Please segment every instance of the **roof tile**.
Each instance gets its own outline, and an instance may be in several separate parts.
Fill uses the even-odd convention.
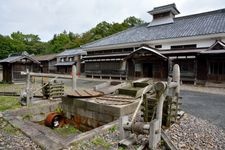
[[[111,45],[124,44],[133,43],[137,42],[150,41],[166,39],[186,37],[205,35],[212,34],[221,33],[225,33],[225,9],[222,9],[218,10],[209,12],[186,16],[182,17],[174,18],[174,23],[166,24],[155,26],[148,27],[148,23],[143,24],[112,35],[108,37],[92,42],[82,46],[82,48],[91,48]]]

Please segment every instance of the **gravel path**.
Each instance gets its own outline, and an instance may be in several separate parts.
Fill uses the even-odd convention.
[[[14,128],[7,122],[2,118],[0,116],[0,150],[6,150],[4,149],[11,150],[22,150],[26,149],[33,150],[40,150],[42,149],[38,146],[32,141],[18,130]]]
[[[212,124],[207,121],[200,119],[188,114],[184,114],[184,115],[178,123],[172,125],[171,128],[166,131],[167,134],[172,141],[179,150],[224,150],[225,148],[225,134],[223,130]],[[116,150],[118,149],[119,135],[118,127],[116,126],[113,128],[109,128],[106,132],[100,133],[94,137],[88,140],[77,143],[73,143],[68,149],[69,150],[92,150],[105,149]],[[137,148],[137,144],[136,146],[129,148],[129,150],[133,150]]]
[[[66,150],[106,150],[104,149],[117,150],[118,148],[119,136],[120,135],[117,126],[114,126],[106,131],[98,134],[92,138],[88,140],[82,141],[75,143],[71,144],[71,146]]]
[[[191,149],[200,150],[224,150],[225,148],[225,132],[207,121],[200,119],[188,114],[185,114],[181,119],[179,123],[173,124],[171,128],[168,130],[166,132],[177,147],[180,150],[193,150]]]
[[[167,133],[178,148],[179,149],[207,149],[212,150],[216,149],[221,150],[225,149],[225,135],[224,131],[212,124],[207,121],[200,119],[188,114],[185,114],[178,124],[174,124],[167,132]],[[13,150],[33,149],[31,150],[42,149],[38,146],[20,131],[14,128],[0,116],[0,150],[11,149]],[[77,143],[73,143],[68,149],[75,150],[85,150],[114,149],[118,149],[119,135],[118,127],[116,126],[102,133],[97,134],[96,136],[88,140],[82,141]],[[221,88],[209,88],[193,86],[186,85],[182,85],[181,89],[185,90],[203,92],[208,93],[221,94],[225,94],[225,89]],[[102,82],[94,81],[90,81],[80,80],[78,82],[78,86],[91,87]],[[16,93],[25,85],[16,85]],[[10,86],[3,90],[9,91],[7,89],[15,89]],[[66,85],[70,83],[65,83]],[[4,87],[0,87],[0,89]]]
[[[207,121],[200,119],[188,114],[184,114],[184,115],[178,123],[172,125],[171,128],[166,131],[167,134],[175,145],[176,145],[179,150],[193,150],[191,149],[199,150],[203,149],[212,150],[225,150],[225,135],[224,131],[213,125]],[[71,144],[72,145],[64,150],[97,150],[106,149],[115,150],[119,149],[120,150],[125,150],[118,148],[118,142],[120,141],[119,137],[119,133],[118,126],[116,125],[101,133],[96,134],[93,138],[75,143]],[[4,120],[0,117],[0,150],[6,149],[10,149],[15,150],[13,149],[21,150],[25,149],[40,150],[40,148],[33,142],[19,131],[14,128]],[[128,148],[132,150],[138,148],[134,146],[135,147]]]

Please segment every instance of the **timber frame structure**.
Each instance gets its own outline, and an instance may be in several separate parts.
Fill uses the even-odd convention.
[[[0,60],[0,64],[2,65],[3,71],[3,82],[11,83],[25,81],[25,77],[20,74],[21,71],[26,71],[27,69],[31,71],[38,71],[40,67],[40,62],[29,55],[25,52],[21,53],[23,54],[13,55],[9,56],[9,57],[2,60]]]
[[[96,41],[80,46],[83,50],[87,51],[87,56],[83,57],[85,64],[85,75],[88,77],[127,79],[134,79],[142,77],[147,77],[159,80],[166,80],[167,76],[171,74],[172,66],[175,64],[179,64],[181,73],[181,82],[191,82],[195,84],[200,84],[207,85],[207,83],[225,83],[225,9],[223,9],[180,17],[175,17],[179,12],[174,4],[156,7],[151,11],[147,12],[153,16],[153,20],[149,23],[145,23]]]

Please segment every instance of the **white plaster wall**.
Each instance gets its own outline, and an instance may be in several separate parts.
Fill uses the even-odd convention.
[[[153,48],[155,45],[162,45],[162,46],[161,50],[166,49],[170,49],[171,46],[176,45],[184,45],[193,44],[197,44],[197,48],[199,48],[210,47],[215,41],[215,39],[206,39],[202,40],[191,40],[185,41],[169,42],[163,42],[158,44],[154,44]]]

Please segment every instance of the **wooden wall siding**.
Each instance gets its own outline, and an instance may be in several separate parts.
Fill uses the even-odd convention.
[[[66,73],[64,74],[71,74],[72,70],[72,66],[58,66],[57,68],[57,72],[62,74]]]
[[[110,71],[113,71],[120,70],[122,63],[123,62],[115,62],[111,61],[113,62],[86,62],[85,65],[85,72],[92,71],[103,72],[107,74],[108,72],[108,74],[113,73]]]
[[[47,61],[42,61],[41,63],[42,67],[41,68],[41,72],[45,73],[49,73],[49,62]]]
[[[207,79],[208,81],[219,82],[224,82],[225,80],[225,54],[220,54],[222,55],[218,55],[212,56],[208,58],[207,59],[207,66],[208,70]]]
[[[168,61],[165,61],[160,58],[153,55],[149,56],[138,56],[136,55],[130,59],[126,60],[128,61],[128,74],[129,78],[136,77],[148,77],[158,79],[166,79],[168,74]],[[140,64],[141,68],[142,66],[141,72],[135,72],[135,64]]]
[[[33,69],[33,65],[34,64],[30,63],[25,64],[16,62],[12,64],[12,81],[25,81],[26,77],[27,76],[21,75],[21,71],[26,71],[28,68],[32,73]]]
[[[26,71],[26,69],[30,69],[28,70],[33,71],[33,64],[29,63],[30,64],[25,64],[17,62],[12,64],[8,63],[3,63],[3,81],[10,83],[16,81],[25,81],[25,79],[26,77],[21,75],[21,71]]]
[[[4,63],[2,64],[3,70],[3,81],[6,82],[11,83],[12,81],[12,70],[11,72],[12,68],[12,65],[8,63]]]
[[[50,61],[49,64],[49,69],[50,73],[56,73],[57,71],[57,67],[54,65],[57,63],[56,60],[52,60],[54,61]]]
[[[207,65],[207,61],[205,56],[198,56],[197,59],[197,79],[201,81],[206,81],[207,79],[208,70]]]
[[[220,83],[225,82],[225,75],[211,74],[209,74],[208,77],[208,81],[217,82],[215,83]]]
[[[168,64],[167,60],[166,62],[164,61],[159,61],[155,63],[153,63],[153,78],[160,79],[167,79],[168,73],[168,68],[167,70]]]
[[[128,71],[128,78],[131,79],[135,76],[135,70],[134,63],[130,58],[127,62],[128,69],[127,67]]]

